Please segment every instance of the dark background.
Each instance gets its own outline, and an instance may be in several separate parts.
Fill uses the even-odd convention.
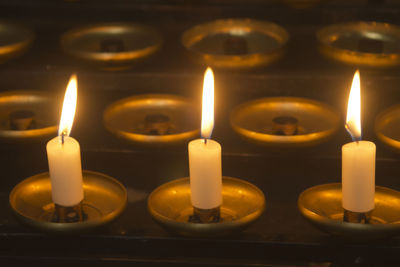
[[[8,194],[17,183],[28,177],[48,170],[44,142],[25,144],[0,143],[0,262],[3,266],[35,264],[45,266],[67,265],[86,266],[98,265],[117,266],[350,266],[390,265],[400,266],[400,240],[396,238],[366,243],[344,241],[320,232],[305,222],[297,209],[297,196],[307,188],[318,184],[341,181],[341,146],[351,140],[343,128],[329,141],[316,147],[279,150],[249,144],[236,135],[230,127],[228,118],[233,107],[248,100],[271,96],[294,96],[310,98],[330,104],[344,117],[352,78],[356,67],[333,62],[318,54],[315,32],[325,25],[349,21],[364,20],[400,24],[400,1],[321,1],[312,7],[301,9],[293,8],[279,1],[242,0],[188,1],[117,1],[1,0],[0,5],[0,19],[21,23],[36,30],[36,38],[32,47],[25,55],[0,66],[0,90],[42,90],[62,96],[71,73],[76,72],[79,79],[78,106],[72,136],[81,142],[83,168],[105,173],[118,179],[128,187],[130,201],[123,215],[110,225],[93,233],[65,236],[56,236],[40,233],[21,224],[14,218],[8,204]],[[216,19],[246,17],[271,21],[280,24],[288,30],[290,37],[285,57],[267,67],[246,71],[215,70],[216,90],[216,119],[213,138],[223,146],[223,174],[248,180],[262,189],[266,196],[267,206],[266,211],[259,220],[242,233],[225,238],[205,239],[191,239],[170,235],[157,225],[146,211],[146,196],[156,187],[165,182],[188,175],[187,146],[183,145],[161,149],[138,147],[116,138],[103,129],[102,112],[107,105],[120,98],[143,93],[165,93],[187,96],[200,103],[204,67],[191,61],[179,41],[183,31],[197,24]],[[106,72],[87,67],[64,54],[59,47],[59,37],[66,30],[83,24],[109,21],[129,21],[152,25],[162,33],[165,43],[161,51],[148,61],[121,72]],[[377,147],[376,184],[400,190],[399,155],[376,140],[373,124],[376,116],[385,109],[400,102],[400,67],[386,69],[361,69],[363,131],[364,139],[374,141]]]

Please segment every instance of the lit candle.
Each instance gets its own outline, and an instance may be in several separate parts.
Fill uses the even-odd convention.
[[[374,209],[375,179],[375,158],[376,148],[374,142],[365,141],[361,141],[361,122],[360,115],[361,111],[360,96],[360,82],[359,71],[355,72],[349,97],[347,113],[346,126],[347,130],[355,141],[344,145],[342,148],[342,204],[344,209],[353,212],[367,212]]]
[[[208,68],[205,73],[203,86],[202,109],[201,132],[202,139],[197,139],[190,142],[188,146],[189,154],[190,184],[192,205],[197,208],[202,209],[211,209],[219,207],[222,203],[222,181],[221,158],[221,147],[219,143],[210,139],[214,125],[214,79],[212,70]]]
[[[67,87],[64,99],[59,128],[58,136],[51,140],[47,144],[47,152],[52,191],[52,199],[55,204],[66,207],[71,207],[80,203],[83,199],[83,191],[82,174],[80,150],[79,144],[76,140],[69,136],[73,122],[75,113],[77,97],[77,80],[75,75],[73,75],[70,80]]]

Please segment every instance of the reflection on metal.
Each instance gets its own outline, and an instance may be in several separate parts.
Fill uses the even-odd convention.
[[[136,62],[153,54],[160,49],[163,42],[161,35],[157,31],[150,27],[144,25],[128,23],[110,23],[106,24],[100,24],[85,26],[68,31],[61,36],[61,46],[65,52],[75,57],[100,68],[107,70],[115,70],[124,69],[131,66]]]
[[[15,24],[0,22],[0,64],[10,59],[18,56],[24,53],[29,47],[32,43],[34,39],[34,33],[30,30]]]
[[[389,108],[378,115],[375,121],[375,132],[378,138],[378,139],[398,152],[400,152],[400,105],[396,105]]]
[[[26,141],[31,140],[44,139],[57,134],[58,126],[58,122],[57,115],[60,113],[55,104],[56,102],[53,98],[43,92],[29,91],[11,91],[0,94],[0,138],[4,141]]]
[[[125,187],[115,179],[106,175],[100,173],[89,171],[83,171],[83,176],[84,198],[82,205],[83,212],[86,216],[85,220],[77,222],[68,222],[64,223],[54,222],[55,206],[52,201],[51,192],[51,184],[48,172],[33,176],[24,180],[14,187],[10,194],[9,200],[12,209],[19,219],[23,222],[35,228],[45,231],[51,232],[66,233],[78,231],[84,231],[104,225],[110,222],[120,215],[125,208],[127,201],[127,193]]]
[[[344,211],[342,207],[342,192],[340,182],[333,184],[327,184],[315,186],[302,192],[298,200],[298,207],[304,218],[319,229],[332,234],[356,241],[365,240],[380,239],[394,236],[400,233],[400,192],[388,188],[377,186],[375,196],[375,208],[370,215],[369,224],[343,222]]]
[[[288,147],[308,146],[317,144],[323,142],[334,134],[338,128],[340,119],[337,113],[330,107],[322,103],[309,99],[290,97],[272,97],[259,99],[242,104],[235,108],[231,113],[230,120],[232,128],[245,139],[258,144],[271,146]],[[286,118],[285,122],[289,119],[292,123],[286,123],[282,124],[282,119],[279,119],[280,125],[277,124],[277,118]]]
[[[150,145],[165,145],[181,143],[199,136],[200,116],[193,104],[190,100],[180,96],[159,94],[150,94],[146,95],[138,95],[119,100],[106,108],[103,115],[105,127],[112,133],[119,137],[132,142]]]
[[[198,25],[186,31],[182,37],[182,43],[187,50],[196,58],[206,65],[215,67],[226,68],[250,68],[268,64],[276,60],[283,55],[285,46],[289,38],[288,32],[280,26],[270,22],[247,19],[226,19],[222,20],[218,20],[204,24]]]
[[[385,67],[394,66],[400,64],[400,27],[392,24],[373,22],[353,22],[349,23],[331,25],[326,27],[317,32],[317,38],[320,44],[320,50],[322,54],[328,57],[345,63],[375,67]]]
[[[265,198],[263,192],[254,185],[240,179],[228,177],[223,177],[223,187],[222,191],[223,199],[223,203],[220,209],[220,217],[218,222],[208,223],[198,223],[190,222],[189,219],[193,214],[194,211],[191,202],[191,195],[189,178],[184,178],[175,180],[162,185],[154,190],[148,198],[148,209],[152,217],[162,226],[168,230],[176,234],[185,236],[208,237],[228,235],[242,230],[259,217],[263,212],[265,208]]]

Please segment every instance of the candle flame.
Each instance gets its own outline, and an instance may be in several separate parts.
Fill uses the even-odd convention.
[[[207,69],[204,75],[203,89],[202,104],[202,109],[201,132],[201,136],[206,139],[211,137],[214,125],[214,79],[213,72],[211,68],[207,68]]]
[[[60,122],[59,127],[58,135],[64,135],[69,136],[71,131],[72,126],[75,114],[77,99],[77,78],[75,74],[73,74],[70,79],[65,93],[63,105]]]
[[[361,140],[361,120],[360,116],[361,111],[360,90],[360,77],[358,69],[354,75],[354,76],[350,93],[348,103],[346,123],[345,127],[354,140]]]

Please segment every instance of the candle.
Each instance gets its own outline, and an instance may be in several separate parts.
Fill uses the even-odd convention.
[[[69,136],[72,126],[75,113],[77,97],[77,80],[75,75],[73,75],[68,84],[65,95],[64,100],[59,128],[58,136],[51,140],[47,144],[47,152],[48,160],[52,191],[52,199],[54,203],[61,206],[70,207],[77,205],[83,200],[83,192],[82,173],[80,153],[80,148],[79,144],[76,140]]]
[[[345,210],[356,212],[367,212],[374,209],[375,179],[375,158],[376,148],[374,142],[365,141],[361,141],[361,122],[360,115],[361,111],[360,96],[360,82],[359,71],[355,72],[349,97],[346,124],[346,128],[354,140],[358,140],[347,144],[342,147],[342,205]]]
[[[214,125],[214,80],[212,70],[209,68],[205,71],[203,88],[202,109],[201,132],[202,139],[197,139],[190,142],[188,146],[189,156],[190,184],[192,205],[197,208],[202,209],[211,209],[219,207],[222,203],[222,180],[221,157],[221,147],[219,143],[210,139]]]

